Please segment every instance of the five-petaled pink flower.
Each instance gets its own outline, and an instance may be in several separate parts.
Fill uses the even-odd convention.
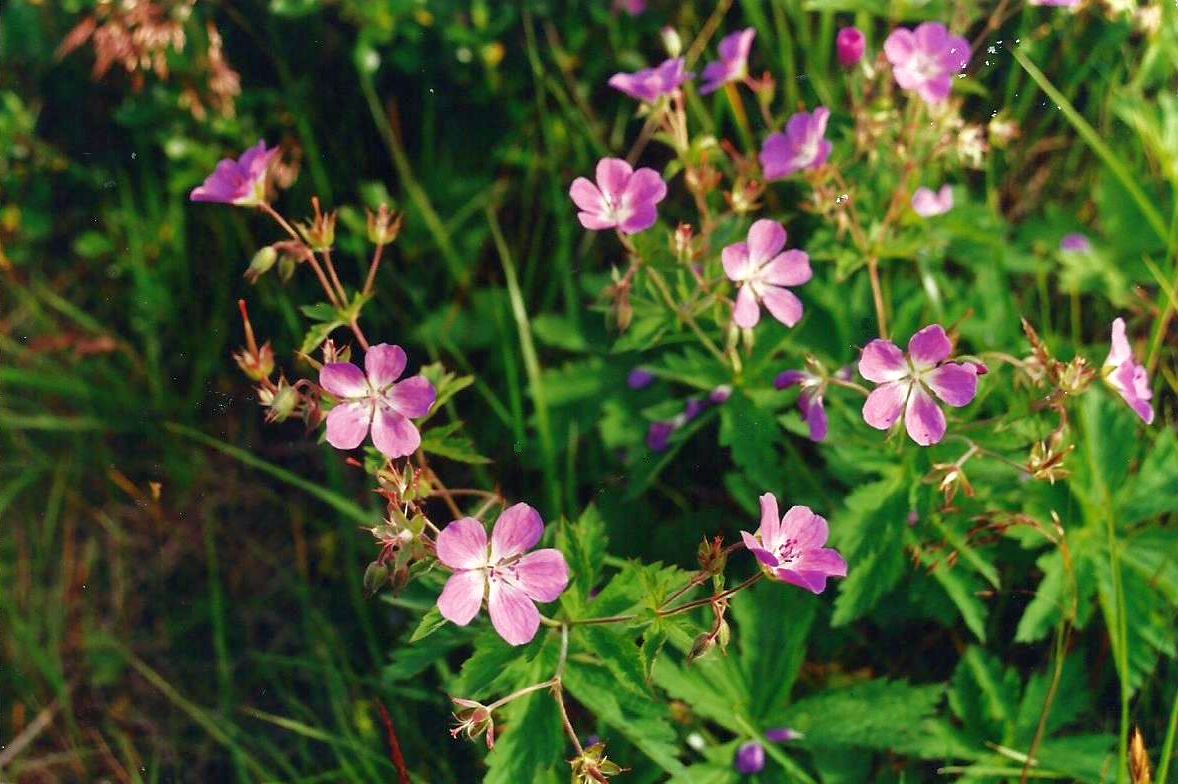
[[[661,97],[673,94],[685,82],[692,78],[693,73],[686,71],[684,57],[667,59],[657,67],[644,69],[633,73],[617,73],[607,81],[610,86],[637,100],[647,103],[654,103]]]
[[[862,411],[864,419],[870,426],[880,430],[889,430],[903,415],[908,435],[918,444],[926,446],[940,442],[946,433],[946,418],[929,392],[951,407],[963,407],[976,397],[979,366],[973,363],[955,363],[946,361],[952,352],[952,345],[942,326],[934,324],[919,331],[909,340],[907,357],[893,342],[876,338],[864,348],[858,365],[860,374],[866,379],[880,385],[867,398]]]
[[[812,275],[808,256],[804,251],[793,249],[783,251],[788,237],[783,225],[771,220],[763,219],[755,222],[748,232],[747,241],[727,246],[722,250],[722,265],[729,279],[740,285],[735,304],[734,323],[743,328],[753,328],[760,321],[760,309],[758,303],[762,303],[777,320],[792,328],[803,316],[803,305],[799,298],[784,286],[799,286],[809,281]]]
[[[421,375],[397,383],[407,364],[406,354],[400,346],[378,343],[367,350],[364,361],[366,373],[352,363],[328,363],[320,369],[319,384],[339,401],[327,416],[326,439],[335,448],[347,450],[360,446],[370,429],[373,443],[385,457],[398,458],[413,454],[421,444],[420,432],[410,419],[425,416],[433,405],[436,393],[432,384]]]
[[[965,68],[970,58],[969,44],[964,38],[951,35],[943,24],[933,22],[919,24],[914,30],[899,27],[889,35],[884,44],[885,55],[892,65],[897,84],[903,89],[917,92],[923,100],[931,104],[941,103],[947,99],[951,91],[954,76]]]
[[[699,91],[701,95],[708,94],[717,90],[727,83],[744,79],[748,72],[748,59],[756,32],[753,27],[726,36],[719,44],[718,48],[720,59],[707,65],[700,75],[704,82]]]
[[[535,602],[555,601],[567,586],[569,577],[567,564],[561,552],[555,549],[543,549],[528,553],[542,538],[544,525],[537,511],[526,503],[518,503],[504,510],[495,524],[489,546],[483,525],[476,519],[467,516],[451,523],[437,535],[436,552],[439,560],[453,571],[436,603],[443,617],[463,627],[477,615],[485,597],[492,624],[499,635],[511,645],[521,645],[533,640],[541,620]]]
[[[866,47],[866,40],[864,34],[855,27],[845,27],[840,29],[836,37],[836,48],[837,56],[841,65],[848,68],[857,64],[863,57]]]
[[[602,158],[596,166],[596,185],[585,177],[578,177],[570,186],[570,196],[579,209],[578,218],[584,227],[591,230],[618,228],[623,234],[634,234],[650,228],[657,220],[656,205],[664,199],[667,193],[666,184],[655,170],[643,167],[635,171],[625,160],[614,158]]]
[[[787,123],[785,131],[772,134],[767,139],[759,156],[765,178],[770,181],[784,178],[804,170],[816,169],[825,164],[832,150],[832,143],[824,137],[830,113],[826,107],[819,107],[811,113],[803,112],[795,113]]]
[[[945,214],[953,208],[954,202],[952,191],[949,185],[944,185],[936,192],[926,187],[921,187],[917,189],[912,198],[911,203],[913,209],[919,216],[927,218]]]
[[[1125,321],[1119,317],[1112,322],[1110,352],[1104,364],[1106,380],[1118,393],[1130,407],[1147,425],[1153,423],[1154,411],[1150,402],[1152,395],[1146,368],[1135,361],[1132,350],[1126,337]]]
[[[265,202],[267,178],[270,169],[281,153],[280,148],[267,149],[264,140],[260,140],[257,145],[245,151],[238,160],[224,159],[218,163],[213,173],[208,176],[202,184],[194,189],[190,195],[190,201],[230,204],[238,206],[254,207]]]
[[[771,492],[760,496],[761,520],[756,536],[741,530],[741,535],[746,547],[757,559],[762,568],[771,578],[797,586],[818,594],[824,592],[828,577],[845,577],[847,573],[847,562],[836,550],[825,547],[829,534],[827,521],[805,506],[793,506],[779,519],[777,499]]]

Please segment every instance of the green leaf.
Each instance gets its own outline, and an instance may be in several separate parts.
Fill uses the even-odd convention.
[[[474,650],[464,663],[458,677],[448,685],[452,694],[471,699],[480,699],[502,696],[526,685],[525,681],[529,671],[529,658],[536,657],[548,635],[539,635],[528,645],[521,648],[510,646],[491,629],[486,629],[474,640]]]
[[[879,679],[855,685],[845,689],[827,691],[795,703],[784,714],[784,724],[804,733],[806,744],[821,747],[849,746],[883,750],[903,751],[922,747],[925,722],[934,716],[944,693],[941,685],[912,686],[905,682]]]
[[[1116,778],[1114,771],[1117,767],[1116,738],[1110,735],[1080,735],[1050,740],[1044,743],[1037,757],[1041,768],[1062,774],[1069,779],[1084,784],[1104,784]]]
[[[818,597],[775,583],[763,582],[733,598],[731,606],[733,618],[736,624],[734,641],[739,653],[738,660],[750,699],[750,718],[766,727],[770,718],[785,705],[805,659],[807,643],[818,605]]]
[[[563,729],[559,711],[552,692],[548,689],[542,689],[510,702],[496,717],[496,729],[506,728],[487,757],[488,772],[483,780],[486,784],[517,784],[521,782],[547,782],[556,780],[555,769],[559,766],[567,776],[567,767],[562,759],[564,750]],[[556,655],[552,646],[547,646],[526,669],[525,680],[529,683],[538,683],[550,678],[556,663]]]
[[[1014,742],[1014,722],[1017,714],[1021,683],[1017,673],[1013,668],[1006,668],[991,654],[974,645],[967,649],[954,673],[949,699],[951,708],[971,735],[980,741],[1007,744]]]
[[[653,696],[647,683],[640,649],[636,642],[636,633],[612,626],[596,625],[574,627],[575,634],[580,637],[588,651],[597,656],[614,676],[615,684],[631,693],[631,698],[648,699]]]
[[[391,662],[382,670],[382,678],[386,684],[405,681],[416,677],[430,666],[442,660],[452,651],[469,642],[472,636],[470,630],[466,628],[448,625],[429,635],[427,639],[420,639],[414,644],[405,644],[397,646],[391,653]]]
[[[687,666],[665,659],[655,671],[655,682],[672,697],[681,701],[690,707],[693,712],[722,726],[734,733],[743,734],[738,714],[748,714],[750,701],[743,675],[730,656],[712,654]]]
[[[1124,526],[1178,511],[1178,438],[1173,429],[1167,428],[1159,435],[1152,449],[1142,462],[1136,478],[1120,494],[1121,515],[1118,522]]]
[[[582,600],[587,600],[591,591],[595,587],[600,576],[604,555],[608,545],[604,523],[595,505],[590,505],[585,508],[575,523],[562,522],[557,533],[556,546],[565,556],[571,572],[571,588],[578,592]]]
[[[425,452],[466,464],[486,464],[492,462],[490,459],[477,453],[471,440],[467,436],[456,433],[463,425],[461,421],[430,429],[422,437],[421,447]]]
[[[532,329],[538,341],[545,345],[571,352],[585,352],[589,347],[583,331],[573,319],[549,313],[539,315],[532,319]]]
[[[447,624],[447,620],[441,615],[439,608],[435,605],[429,609],[421,619],[409,639],[409,644],[415,643],[429,636]]]
[[[336,322],[340,321],[340,314],[334,306],[328,303],[321,302],[313,304],[300,306],[299,309],[305,316],[314,321],[319,322]]]
[[[782,479],[781,460],[777,449],[780,438],[780,429],[772,412],[760,408],[741,390],[735,390],[720,410],[720,444],[730,448],[733,460],[752,481],[755,486],[767,489],[778,487]]]
[[[942,561],[934,565],[930,574],[957,608],[965,624],[978,640],[984,643],[986,638],[985,626],[988,609],[977,595],[982,586],[977,578],[973,575]]]
[[[270,11],[277,16],[283,17],[294,18],[305,16],[320,9],[320,0],[270,0]]]
[[[327,338],[333,330],[344,325],[344,323],[339,321],[316,324],[311,326],[308,330],[300,347],[299,352],[303,354],[309,354],[318,348]]]
[[[896,477],[862,486],[847,498],[845,511],[834,518],[831,527],[835,540],[848,562],[848,577],[839,583],[839,592],[831,622],[834,627],[844,625],[866,614],[897,584],[907,568],[903,547],[907,525],[908,501],[907,490]]]
[[[1129,679],[1129,690],[1134,692],[1143,685],[1156,669],[1159,656],[1174,657],[1178,652],[1175,636],[1174,608],[1151,582],[1148,576],[1128,567],[1123,560],[1122,575],[1126,617]],[[1094,560],[1099,601],[1107,624],[1111,629],[1115,611],[1115,604],[1110,564],[1106,556]],[[1109,640],[1116,654],[1119,647],[1118,635],[1112,633]]]

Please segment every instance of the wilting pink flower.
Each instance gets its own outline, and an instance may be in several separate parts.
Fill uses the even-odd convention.
[[[924,101],[933,104],[940,103],[947,99],[951,91],[954,75],[963,70],[968,63],[970,54],[968,42],[964,38],[951,35],[943,24],[933,22],[919,24],[914,30],[899,27],[889,35],[884,44],[885,55],[892,65],[897,84],[903,89],[917,92]]]
[[[1153,423],[1154,411],[1150,402],[1152,395],[1146,368],[1136,362],[1126,336],[1126,328],[1123,318],[1117,317],[1112,324],[1110,352],[1104,364],[1104,370],[1107,382],[1112,386],[1131,408],[1147,425]]]
[[[355,448],[361,444],[371,428],[372,442],[381,453],[390,458],[404,457],[416,451],[420,444],[420,433],[411,419],[425,416],[433,405],[436,394],[433,385],[421,375],[397,383],[407,364],[406,354],[400,346],[379,344],[367,349],[364,361],[366,373],[352,363],[328,363],[320,369],[319,384],[339,401],[327,416],[326,439],[333,447],[346,450]]]
[[[734,762],[736,770],[743,775],[752,775],[761,772],[765,765],[765,750],[759,742],[751,741],[744,743],[738,748]]]
[[[742,530],[741,535],[746,547],[757,559],[761,566],[771,578],[797,586],[818,594],[824,592],[828,577],[846,577],[847,563],[836,550],[825,547],[829,534],[827,521],[805,506],[792,506],[783,517],[779,518],[777,498],[771,493],[765,493],[760,498],[762,516],[756,536]]]
[[[570,196],[579,209],[578,218],[584,227],[591,230],[602,230],[616,227],[624,234],[634,234],[650,228],[657,220],[657,204],[665,198],[667,191],[666,184],[655,170],[648,168],[633,169],[625,160],[614,158],[602,158],[596,166],[596,185],[584,177],[578,177],[570,186]]]
[[[798,370],[790,370],[781,373],[776,378],[774,384],[779,391],[798,385],[801,389],[798,400],[798,407],[808,426],[811,440],[822,443],[828,435],[828,420],[824,407],[824,397],[828,384],[827,380],[806,371]],[[851,376],[850,367],[840,369],[835,375],[838,379],[850,381]]]
[[[453,571],[436,603],[443,617],[460,626],[466,626],[478,613],[485,597],[492,624],[501,637],[511,645],[521,645],[533,640],[541,620],[535,603],[555,601],[567,586],[569,577],[567,564],[561,552],[555,549],[543,549],[528,553],[542,538],[544,525],[537,511],[527,504],[519,503],[505,509],[495,524],[489,546],[483,524],[470,516],[452,522],[437,535],[436,552],[439,560]]]
[[[671,58],[656,67],[644,69],[631,74],[623,73],[616,74],[607,81],[610,86],[637,100],[647,103],[654,103],[661,97],[670,95],[680,88],[682,84],[692,78],[693,74],[685,70],[685,60],[681,58]]]
[[[864,34],[858,29],[854,27],[841,28],[836,37],[836,48],[837,56],[841,65],[848,68],[857,64],[862,58],[865,52],[866,42]]]
[[[700,75],[704,82],[699,91],[701,95],[716,91],[726,83],[743,79],[748,75],[747,63],[756,32],[753,27],[726,36],[719,44],[718,48],[720,59],[707,65]]]
[[[1091,242],[1086,235],[1079,233],[1070,233],[1063,236],[1060,241],[1060,250],[1066,252],[1086,253],[1092,250]]]
[[[953,208],[954,202],[952,191],[949,185],[943,185],[937,193],[926,187],[919,187],[912,197],[911,204],[915,212],[922,217],[928,218],[945,214]]]
[[[263,139],[255,146],[245,151],[238,160],[224,159],[218,163],[213,173],[208,176],[203,183],[191,192],[190,201],[220,203],[251,207],[259,205],[266,200],[266,181],[271,166],[282,152],[279,148],[268,149]]]
[[[825,164],[832,150],[832,143],[824,137],[830,113],[826,107],[819,107],[811,113],[800,112],[793,115],[787,123],[784,133],[778,132],[769,136],[759,156],[765,178],[770,181],[784,178],[804,170],[816,169]]]
[[[909,341],[907,358],[895,344],[883,339],[873,340],[864,348],[858,365],[860,374],[865,378],[880,385],[870,393],[863,407],[863,418],[872,428],[888,431],[903,415],[908,435],[918,444],[925,446],[941,442],[946,430],[946,418],[929,392],[951,407],[963,407],[976,397],[978,366],[972,363],[954,363],[946,361],[952,352],[952,345],[942,326],[934,324],[919,331]]]
[[[760,320],[760,309],[758,303],[762,303],[774,317],[787,326],[793,327],[803,316],[803,306],[799,298],[784,286],[799,286],[809,281],[812,275],[808,255],[803,251],[792,249],[782,252],[788,236],[782,225],[772,220],[763,219],[755,222],[748,232],[747,241],[727,246],[722,250],[722,262],[726,275],[740,286],[735,303],[734,322],[742,328],[753,328]]]

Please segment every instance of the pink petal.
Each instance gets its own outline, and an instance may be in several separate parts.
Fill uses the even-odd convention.
[[[935,324],[926,327],[913,335],[908,344],[908,355],[917,369],[928,369],[947,359],[952,351],[952,344],[942,326]]]
[[[931,104],[938,104],[943,102],[951,95],[952,83],[952,76],[945,74],[940,76],[936,76],[920,83],[916,88],[920,96],[927,102]],[[941,209],[940,215],[948,209]]]
[[[448,579],[437,601],[437,605],[443,617],[459,626],[465,626],[477,615],[483,601],[486,580],[482,570],[457,571]]]
[[[1144,367],[1138,366],[1129,358],[1119,366],[1109,377],[1109,382],[1114,387],[1129,406],[1147,425],[1152,424],[1154,417],[1154,411],[1152,405],[1148,402],[1152,397],[1152,391],[1149,386],[1147,373]]]
[[[751,262],[758,266],[766,262],[781,251],[784,247],[787,239],[787,234],[783,226],[778,222],[766,219],[760,219],[753,224],[748,233],[748,254]]]
[[[847,573],[847,564],[843,556],[834,549],[826,548],[817,548],[804,553],[796,566],[797,570],[803,572],[817,572],[832,576],[845,577]]]
[[[872,391],[866,400],[862,410],[863,418],[868,425],[879,430],[889,430],[901,416],[911,384],[906,379],[883,384]]]
[[[374,389],[381,389],[395,382],[403,373],[407,363],[406,352],[399,346],[382,343],[369,348],[365,355],[365,367],[368,379]]]
[[[391,459],[403,457],[413,454],[420,446],[421,438],[418,429],[410,420],[400,413],[387,407],[382,406],[378,408],[372,424],[372,442],[382,454]]]
[[[524,555],[515,565],[516,579],[530,598],[538,602],[554,602],[566,588],[569,580],[569,570],[563,554],[557,549],[542,549]]]
[[[596,166],[596,178],[597,184],[602,194],[616,205],[620,203],[633,169],[625,160],[616,158],[602,158]]]
[[[860,374],[867,380],[878,383],[890,382],[906,377],[909,373],[909,369],[903,353],[897,346],[889,341],[881,339],[874,339],[862,351],[858,366]]]
[[[923,53],[928,54],[938,53],[946,48],[948,37],[948,31],[944,25],[936,22],[926,22],[917,26],[914,31],[914,35],[917,46]]]
[[[577,177],[570,187],[569,194],[575,205],[581,210],[594,214],[600,214],[606,209],[603,197],[597,186],[585,177]]]
[[[500,515],[493,529],[491,543],[491,562],[496,563],[528,551],[540,541],[544,528],[540,515],[534,508],[525,503],[518,503],[509,507]]]
[[[758,562],[770,567],[778,566],[779,561],[776,556],[764,549],[761,544],[752,535],[745,531],[741,531],[741,536],[747,550],[754,555]]]
[[[965,68],[969,61],[970,57],[970,46],[968,41],[964,38],[957,36],[949,36],[944,49],[944,62],[950,70],[955,72],[960,71]]]
[[[621,222],[618,227],[624,234],[635,234],[647,230],[657,222],[657,210],[653,204],[643,204],[635,206]]]
[[[794,286],[801,285],[809,281],[812,275],[808,254],[800,250],[790,249],[776,256],[762,269],[762,279],[767,283],[779,286]]]
[[[1105,362],[1105,366],[1119,366],[1132,357],[1132,351],[1126,336],[1126,326],[1123,318],[1119,317],[1112,322],[1111,331],[1111,343],[1110,352]]]
[[[438,533],[435,546],[437,557],[442,563],[454,570],[476,570],[488,565],[488,544],[485,529],[476,518],[466,517],[451,522]]]
[[[726,274],[730,280],[740,282],[748,279],[755,271],[755,266],[750,261],[747,243],[739,242],[724,247],[722,251],[722,264]]]
[[[760,319],[760,310],[755,297],[749,284],[744,284],[739,289],[735,304],[733,319],[737,326],[744,328],[751,328],[756,326]]]
[[[823,574],[808,572],[800,572],[786,568],[780,568],[773,571],[775,577],[779,580],[804,589],[816,594],[822,593],[825,588],[826,578]]]
[[[516,646],[530,642],[535,635],[539,625],[539,613],[533,602],[522,589],[504,580],[490,580],[488,607],[493,626],[503,639],[511,645]]]
[[[774,133],[767,138],[759,155],[759,159],[766,180],[773,181],[789,176],[792,172],[790,165],[792,146],[784,133]]]
[[[799,395],[798,405],[807,423],[811,440],[819,443],[825,441],[828,433],[828,419],[824,407],[822,395],[811,396],[805,392]]]
[[[827,522],[824,518],[815,514],[808,506],[793,506],[786,512],[781,525],[781,539],[786,540],[792,539],[802,551],[820,547],[826,543],[829,535],[829,530]]]
[[[946,431],[946,421],[943,413],[932,397],[917,385],[909,397],[905,418],[906,429],[913,441],[922,446],[927,446],[938,443],[942,440]]]
[[[405,380],[392,386],[383,398],[397,411],[406,417],[413,418],[419,418],[426,415],[436,400],[436,391],[433,385],[423,376],[418,375]]]
[[[653,169],[644,167],[637,170],[630,177],[626,185],[622,203],[633,205],[646,204],[656,204],[662,201],[667,193],[667,186],[661,176]]]
[[[326,441],[337,449],[348,450],[358,447],[367,435],[372,414],[373,404],[366,399],[338,404],[328,413],[326,421]]]
[[[603,212],[587,212],[583,211],[578,213],[578,219],[583,227],[590,230],[597,231],[613,228],[617,225],[616,220],[607,213]]]
[[[936,395],[944,402],[953,407],[962,407],[972,402],[977,392],[977,374],[973,365],[967,364],[946,363],[928,374],[924,380]]]
[[[775,494],[769,493],[761,494],[759,499],[761,511],[760,525],[758,531],[763,548],[770,551],[775,550],[783,541],[778,504]]]
[[[766,308],[777,320],[790,327],[795,326],[801,319],[803,315],[803,304],[797,296],[787,289],[774,286],[765,286],[762,292],[762,301]]]
[[[320,369],[319,384],[331,394],[338,398],[358,398],[365,397],[370,393],[364,374],[356,365],[349,363],[327,363]]]
[[[916,40],[911,31],[905,28],[897,28],[887,38],[884,45],[884,51],[887,58],[893,66],[906,63],[912,58],[915,52]]]

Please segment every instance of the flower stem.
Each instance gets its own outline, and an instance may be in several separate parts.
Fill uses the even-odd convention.
[[[367,296],[372,293],[375,284],[376,274],[382,259],[384,245],[378,244],[375,249],[370,265],[363,291],[363,295]]]
[[[867,263],[880,336],[884,340],[888,339],[887,321],[878,267],[878,259],[874,256],[869,256]]]

